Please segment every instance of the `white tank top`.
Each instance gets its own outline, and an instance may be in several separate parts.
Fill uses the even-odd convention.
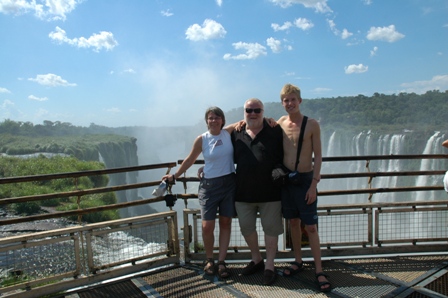
[[[235,172],[235,167],[233,157],[233,147],[230,135],[227,131],[223,129],[218,136],[213,135],[208,131],[202,134],[202,153],[204,158],[205,164],[203,172],[204,172],[204,177],[208,179],[223,176]]]

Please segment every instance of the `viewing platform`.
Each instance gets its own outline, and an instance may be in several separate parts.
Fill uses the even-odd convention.
[[[313,262],[305,262],[305,270],[292,277],[283,277],[280,271],[274,284],[270,286],[261,285],[262,271],[249,276],[241,275],[241,271],[245,264],[239,263],[230,263],[229,267],[232,271],[231,277],[224,279],[220,279],[216,276],[205,275],[201,264],[191,264],[154,271],[99,285],[77,290],[59,297],[75,298],[126,297],[256,297],[277,297],[281,298],[290,297],[405,297],[411,298],[438,297],[448,297],[448,255],[423,255],[383,256],[347,259],[328,259],[323,261],[323,266],[333,286],[331,293],[323,293],[318,291],[314,276]],[[281,269],[290,264],[282,262],[276,262],[276,268]]]
[[[366,156],[324,158],[324,162],[365,162],[365,172],[322,173],[322,181],[340,181],[341,189],[320,189],[318,211],[323,267],[332,285],[332,292],[320,293],[316,283],[313,259],[305,237],[303,241],[304,270],[293,277],[282,277],[282,272],[293,259],[287,221],[279,243],[276,259],[277,279],[271,286],[262,285],[262,271],[249,276],[241,275],[242,268],[250,261],[250,252],[239,231],[238,220],[233,220],[230,244],[226,261],[232,274],[227,280],[203,273],[204,253],[203,249],[200,210],[192,205],[197,196],[191,189],[197,189],[197,177],[181,177],[175,187],[183,187],[183,192],[175,193],[169,190],[167,195],[148,198],[134,198],[115,204],[61,212],[56,211],[23,217],[3,217],[0,222],[0,274],[1,278],[0,297],[248,297],[413,297],[448,297],[448,197],[441,184],[411,185],[396,183],[392,186],[382,180],[381,188],[374,185],[375,180],[393,177],[405,182],[426,180],[417,177],[442,177],[445,169],[418,170],[411,169],[398,172],[383,172],[376,169],[374,163],[381,160],[408,159],[419,161],[423,159],[448,159],[448,155]],[[79,177],[151,170],[168,172],[182,161],[169,163],[93,171],[22,177],[0,178],[0,186],[55,179],[73,179],[74,185]],[[52,198],[77,197],[79,203],[89,194],[155,188],[160,184],[160,180],[147,182],[88,189],[75,189],[69,192],[0,199],[0,207],[9,204],[44,200]],[[165,211],[88,224],[78,221],[66,221],[70,217],[107,210],[120,210],[132,207],[142,208],[153,204],[163,204]],[[259,246],[264,251],[264,234],[258,222]],[[355,187],[347,188],[349,180],[356,180]]]

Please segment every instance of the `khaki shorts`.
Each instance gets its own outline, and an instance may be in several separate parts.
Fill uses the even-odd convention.
[[[236,210],[242,235],[244,236],[248,236],[256,231],[257,211],[260,215],[260,218],[264,233],[269,236],[275,237],[283,233],[283,225],[281,208],[281,204],[280,200],[275,202],[256,203],[236,202],[235,203]]]

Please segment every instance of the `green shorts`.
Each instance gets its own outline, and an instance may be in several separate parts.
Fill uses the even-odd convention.
[[[242,235],[247,236],[256,231],[256,227],[257,213],[260,213],[260,218],[264,233],[269,236],[277,236],[283,233],[283,225],[281,209],[281,201],[276,201],[274,202],[256,203],[236,202],[235,205]]]

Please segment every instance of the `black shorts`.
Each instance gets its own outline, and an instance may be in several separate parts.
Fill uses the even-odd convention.
[[[313,176],[313,172],[309,172],[305,173],[299,173],[300,177],[300,185],[293,185],[289,184],[282,187],[282,211],[284,219],[292,219],[299,218],[304,224],[309,225],[313,225],[318,223],[317,208],[317,200],[311,204],[308,205],[306,201],[306,194],[312,182]]]
[[[198,193],[199,203],[201,207],[201,216],[203,220],[212,220],[216,219],[216,215],[219,211],[219,216],[236,217],[235,204],[235,199],[236,183],[235,174],[233,173],[223,176],[209,179],[203,178],[200,181]]]

